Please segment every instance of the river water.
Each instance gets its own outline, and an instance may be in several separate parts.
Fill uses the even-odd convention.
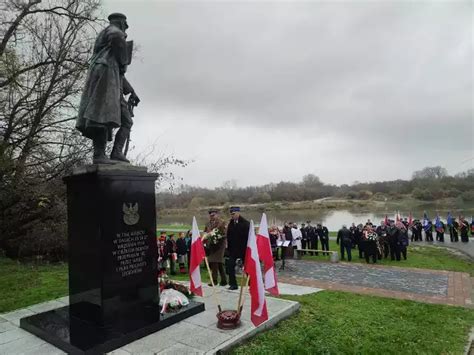
[[[317,223],[321,223],[326,226],[331,231],[335,231],[341,228],[342,224],[346,224],[348,227],[352,223],[365,223],[369,218],[374,224],[378,224],[385,218],[385,214],[390,218],[394,219],[395,211],[390,212],[384,211],[373,211],[373,212],[349,210],[312,210],[287,210],[267,211],[268,224],[273,225],[282,226],[285,221],[295,222],[300,225],[308,220],[314,225]],[[176,225],[176,228],[186,225],[191,225],[193,214],[191,211],[189,215],[178,214],[174,215],[171,214],[163,215],[158,214],[157,225]],[[261,217],[261,212],[255,211],[242,211],[242,216],[249,220],[253,219],[256,224],[259,224]],[[457,217],[460,213],[464,214],[467,219],[471,222],[471,215],[474,215],[474,209],[468,209],[460,212],[456,211],[452,216]],[[200,225],[208,222],[207,213],[203,212],[196,215],[197,220]],[[423,210],[417,210],[413,212],[413,218],[423,219]],[[428,217],[435,220],[437,212],[434,210],[427,209]],[[440,211],[439,213],[441,220],[446,221],[447,211]],[[403,217],[408,217],[408,212],[400,212]],[[222,214],[222,218],[230,218],[229,214]]]

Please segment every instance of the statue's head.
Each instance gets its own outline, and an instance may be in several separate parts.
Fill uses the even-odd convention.
[[[126,16],[124,14],[120,13],[113,13],[108,16],[108,18],[109,22],[120,28],[123,32],[124,31],[129,28],[129,27],[126,20],[127,20]]]

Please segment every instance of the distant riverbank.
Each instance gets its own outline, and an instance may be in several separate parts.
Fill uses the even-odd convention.
[[[370,219],[377,224],[386,216],[393,218],[396,211],[399,211],[403,218],[412,213],[414,218],[422,218],[425,211],[432,220],[438,212],[442,220],[446,220],[446,215],[449,210],[456,218],[460,213],[469,218],[474,214],[474,205],[457,204],[453,201],[446,198],[435,203],[410,199],[391,201],[355,200],[326,198],[313,201],[268,203],[262,204],[240,204],[243,216],[248,219],[253,219],[255,223],[259,223],[262,212],[266,212],[269,223],[280,226],[286,221],[291,221],[300,224],[310,220],[313,224],[322,223],[333,231],[338,230],[342,224],[363,223]],[[169,230],[173,229],[178,230],[184,229],[192,223],[192,216],[196,216],[198,223],[203,226],[208,220],[207,211],[209,206],[196,209],[176,209],[158,210],[157,215],[157,224]],[[229,218],[228,211],[229,204],[217,206],[221,211],[221,216],[225,219]]]
[[[433,201],[428,201],[418,200],[408,196],[398,199],[391,199],[377,200],[371,199],[365,200],[328,197],[309,201],[287,202],[279,202],[257,203],[253,204],[245,203],[228,203],[218,206],[201,206],[197,208],[171,209],[160,209],[159,214],[163,216],[206,211],[211,207],[216,207],[225,213],[231,205],[238,205],[245,211],[276,211],[285,210],[289,211],[300,210],[344,210],[362,212],[381,212],[392,213],[396,210],[406,214],[416,211],[434,211],[444,215],[449,211],[454,214],[469,212],[474,210],[474,203],[466,203],[460,199],[454,198],[446,198]]]

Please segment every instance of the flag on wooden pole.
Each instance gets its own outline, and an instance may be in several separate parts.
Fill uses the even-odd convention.
[[[198,227],[197,222],[195,217],[193,217],[192,232],[192,237],[190,257],[190,291],[201,297],[203,296],[202,290],[202,286],[200,270],[200,263],[204,260],[205,256],[205,252]]]
[[[268,228],[267,216],[263,212],[259,228],[259,230],[256,237],[257,241],[257,247],[260,259],[264,265],[264,284],[265,290],[274,295],[279,295],[275,269]]]
[[[251,298],[251,321],[256,327],[268,319],[268,314],[266,304],[264,287],[260,265],[253,220],[250,220],[250,225],[245,260],[244,269],[250,279],[249,291]]]

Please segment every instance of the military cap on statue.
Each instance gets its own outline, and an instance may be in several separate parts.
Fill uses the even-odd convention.
[[[230,213],[236,212],[240,212],[240,207],[236,206],[232,206],[231,208],[230,206]]]
[[[109,21],[118,20],[125,20],[127,19],[125,15],[121,13],[113,13],[109,15],[108,18]]]

